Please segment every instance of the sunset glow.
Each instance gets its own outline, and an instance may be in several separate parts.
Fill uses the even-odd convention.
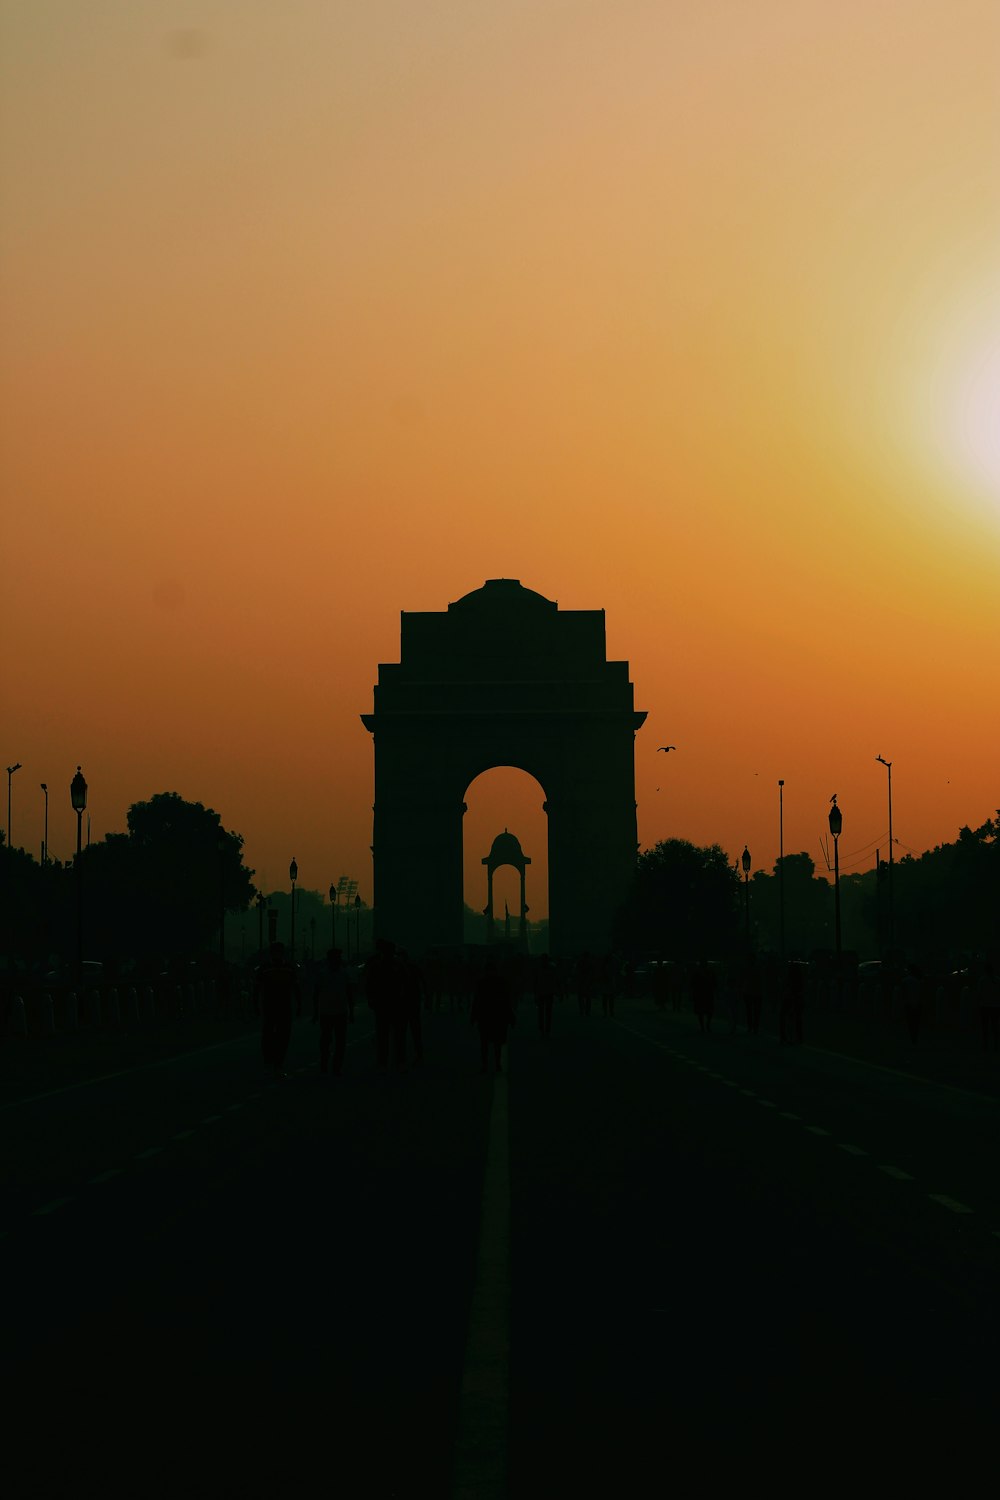
[[[380,663],[398,661],[400,610],[441,610],[489,578],[516,578],[566,609],[605,609],[609,660],[625,659],[647,722],[635,741],[640,843],[675,836],[752,852],[755,870],[778,855],[778,777],[784,778],[785,851],[819,852],[831,792],[844,810],[843,867],[868,868],[887,833],[885,777],[875,755],[892,759],[897,856],[950,840],[997,809],[1000,639],[1000,173],[1000,9],[981,0],[620,3],[200,0],[184,8],[93,0],[0,1],[3,589],[2,709],[7,761],[24,763],[14,786],[13,841],[39,853],[43,780],[49,784],[51,853],[67,858],[76,834],[67,787],[78,762],[88,776],[93,838],[124,828],[128,804],[168,789],[211,806],[246,839],[246,859],[265,890],[284,884],[292,853],[309,890],[351,874],[371,901],[373,745],[362,724]],[[499,774],[466,845],[467,875],[505,825],[520,837],[544,889],[543,828]]]

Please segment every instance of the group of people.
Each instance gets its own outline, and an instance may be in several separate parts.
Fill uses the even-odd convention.
[[[431,995],[420,966],[387,938],[379,938],[360,981],[374,1020],[376,1064],[380,1072],[405,1068],[410,1043],[414,1065],[423,1062],[422,1011],[431,1007]],[[482,1072],[487,1072],[491,1055],[496,1072],[501,1070],[501,1055],[510,1029],[515,1023],[519,993],[526,985],[534,996],[540,1037],[547,1040],[551,1035],[554,1005],[567,988],[565,978],[550,955],[544,954],[531,961],[528,974],[491,954],[475,972],[471,980],[470,1023],[479,1030]],[[302,1014],[302,982],[282,943],[275,942],[256,974],[253,993],[256,1014],[261,1017],[261,1052],[266,1067],[275,1078],[282,1077],[294,1017]],[[312,985],[312,1020],[319,1025],[320,1071],[339,1076],[343,1070],[348,1028],[354,1021],[356,995],[339,949],[332,948]],[[589,1015],[594,994],[599,992],[606,1016],[614,1013],[614,969],[609,961],[585,955],[576,966],[575,985],[582,1014]]]

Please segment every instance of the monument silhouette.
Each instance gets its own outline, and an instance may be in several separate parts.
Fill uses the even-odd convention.
[[[439,612],[401,612],[400,662],[379,665],[373,712],[361,717],[375,741],[375,792],[373,837],[375,932],[414,952],[433,946],[459,947],[463,938],[463,820],[466,788],[484,771],[505,765],[520,768],[540,782],[548,821],[549,913],[550,950],[557,955],[608,948],[614,911],[627,892],[637,856],[634,737],[647,715],[635,709],[627,661],[606,661],[604,610],[560,611],[556,603],[510,579],[492,579]]]
[[[494,874],[496,869],[505,866],[513,867],[519,872],[520,886],[518,945],[522,950],[527,950],[527,915],[529,910],[526,899],[526,866],[532,863],[530,857],[524,855],[520,841],[506,829],[494,838],[489,855],[481,860],[487,871],[487,905],[484,910],[488,943],[495,940],[494,886]],[[509,918],[505,918],[505,938],[509,937]]]

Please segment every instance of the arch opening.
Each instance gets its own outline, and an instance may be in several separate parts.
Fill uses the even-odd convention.
[[[463,872],[464,938],[467,943],[481,945],[508,940],[516,947],[521,945],[522,872],[526,916],[523,937],[530,952],[546,947],[548,916],[548,821],[544,807],[545,790],[537,779],[519,768],[504,765],[490,768],[476,776],[465,790],[463,826]],[[518,853],[527,864],[523,872],[518,866]],[[492,924],[489,909],[492,886]]]

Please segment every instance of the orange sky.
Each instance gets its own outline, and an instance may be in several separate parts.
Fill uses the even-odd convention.
[[[441,609],[489,577],[512,576],[570,609],[606,608],[609,655],[627,659],[647,724],[636,741],[639,836],[715,842],[768,868],[778,852],[777,777],[785,777],[785,851],[818,850],[831,792],[844,807],[844,865],[887,830],[884,757],[893,760],[894,832],[918,852],[989,816],[1000,802],[997,687],[1000,632],[1000,11],[991,0],[682,0],[188,0],[0,0],[0,206],[4,764],[14,764],[12,840],[38,850],[47,780],[52,854],[71,851],[70,777],[80,761],[90,784],[93,838],[123,827],[128,803],[166,789],[214,806],[246,839],[246,858],[268,890],[283,881],[293,853],[309,888],[352,874],[371,897],[372,744],[357,715],[369,709],[378,662],[398,659],[399,609]],[[507,823],[545,874],[536,792],[515,793],[499,774],[489,801],[470,813],[475,866]]]

